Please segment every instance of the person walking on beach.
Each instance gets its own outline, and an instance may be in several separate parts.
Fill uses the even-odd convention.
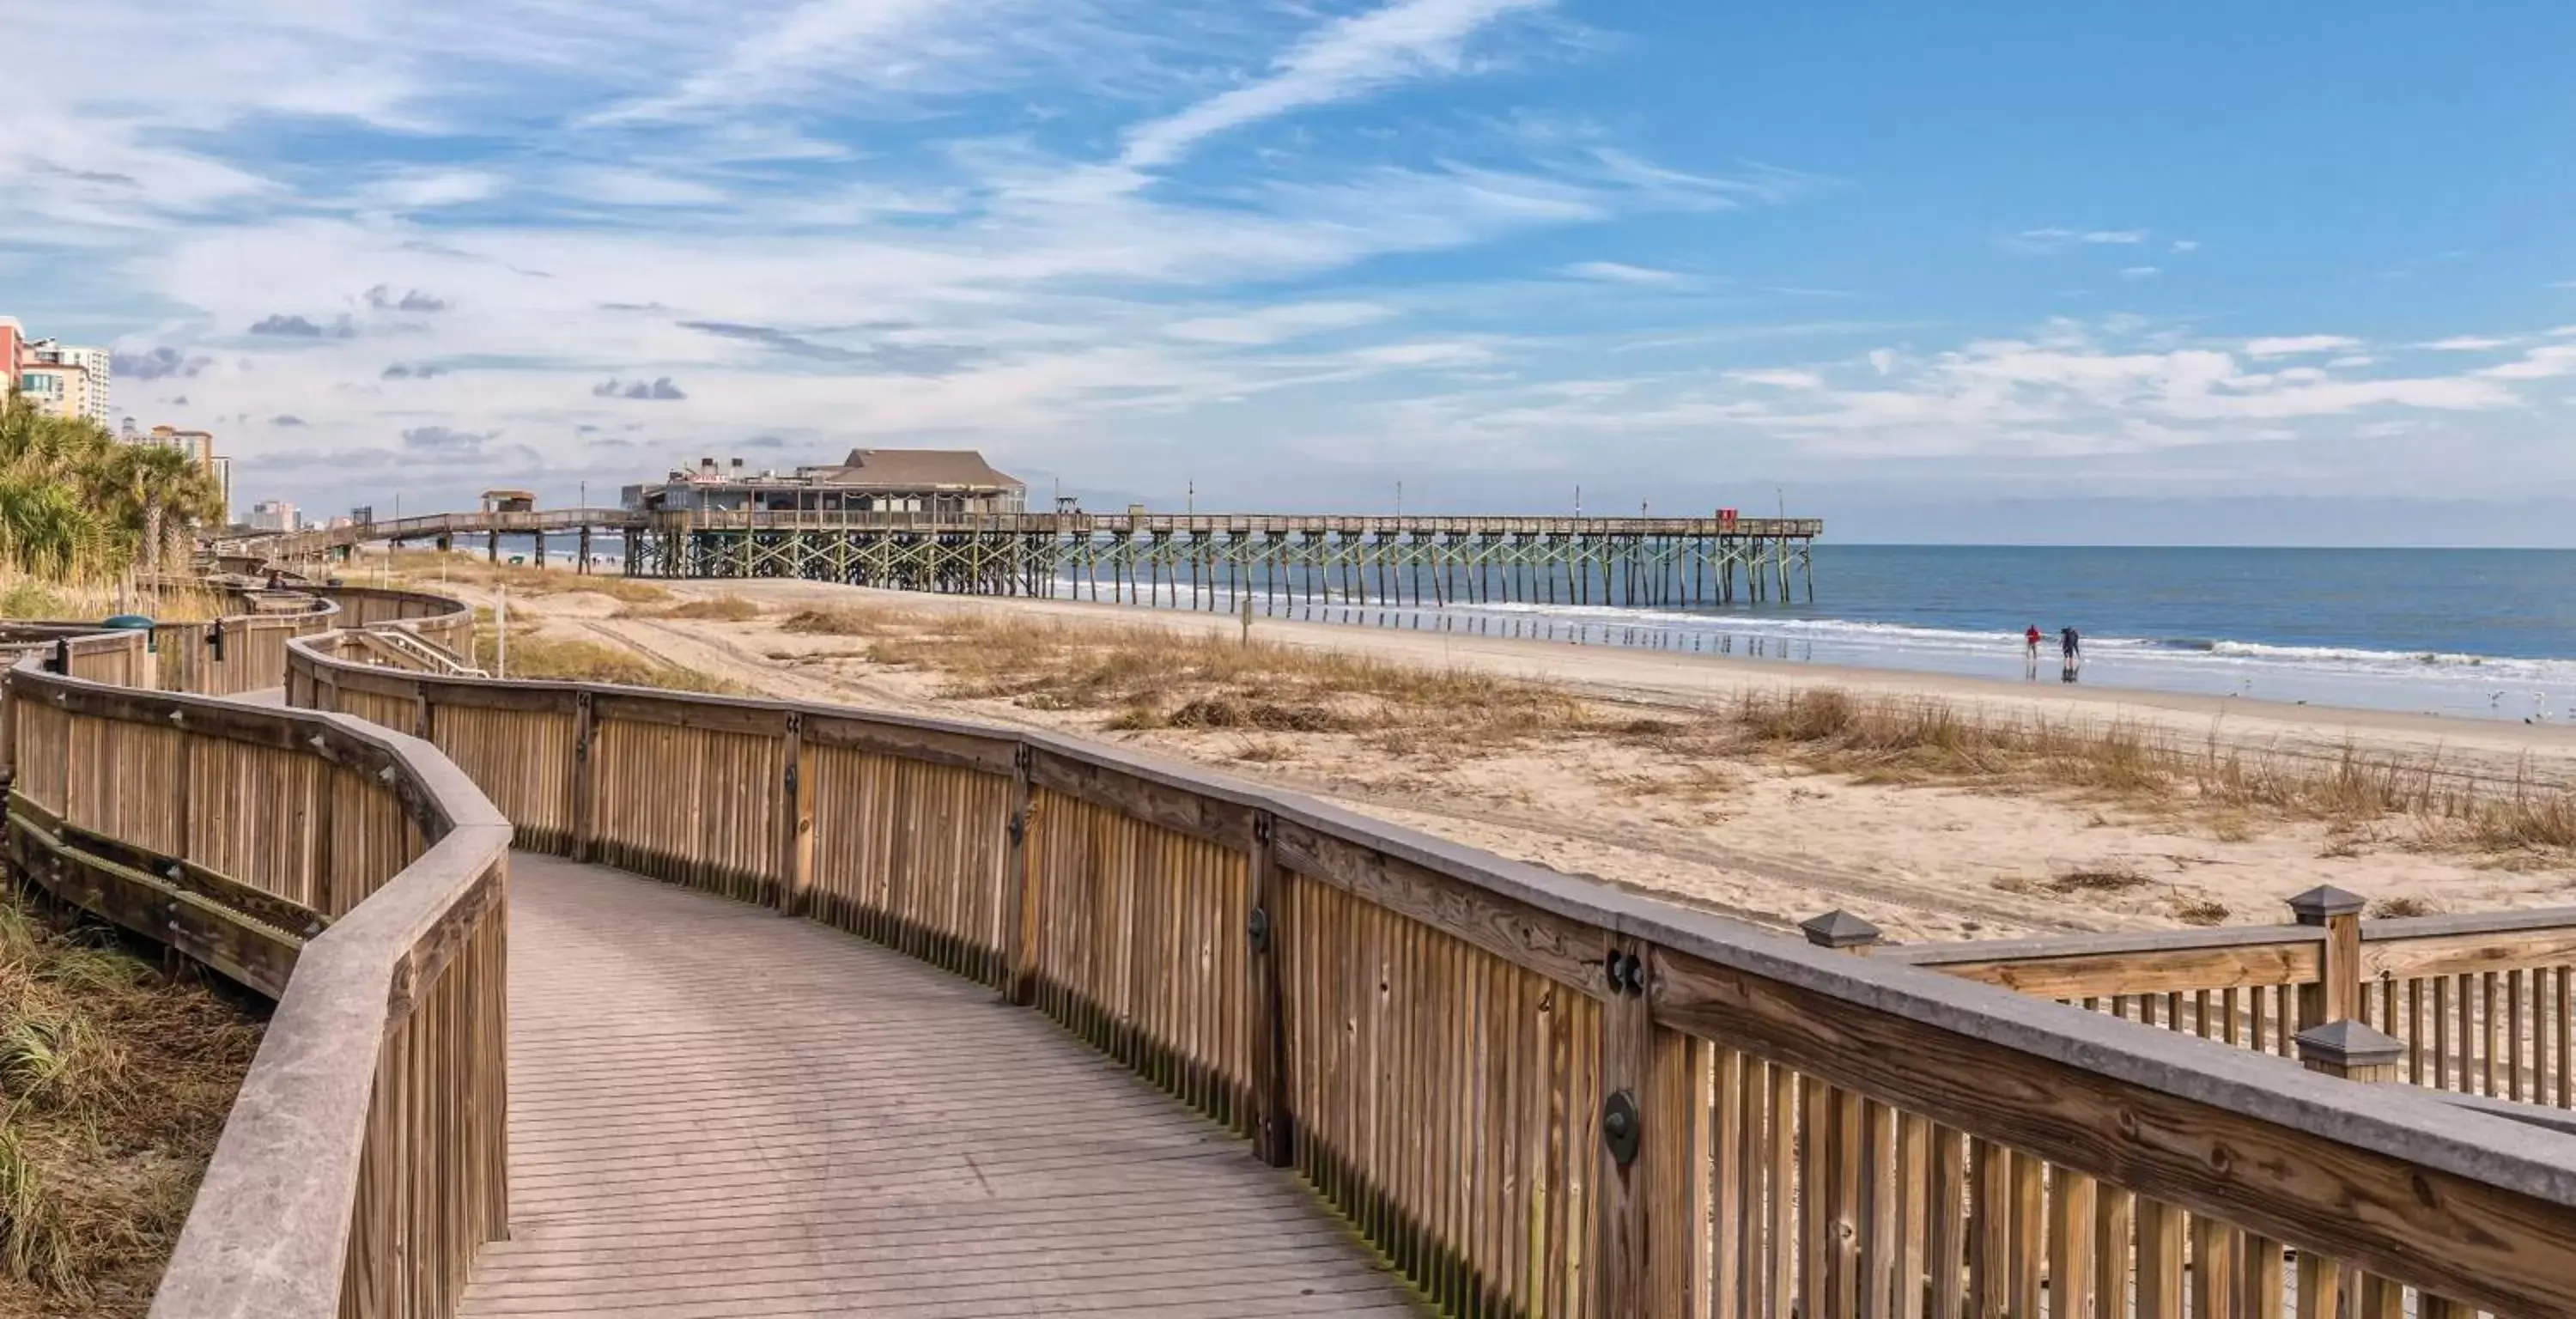
[[[2043,636],[2034,623],[2028,626],[2025,635],[2028,658],[2034,665],[2037,661]]]
[[[2061,628],[2060,639],[2062,659],[2066,666],[2073,667],[2079,664],[2081,659],[2080,644],[2080,635],[2075,628],[2069,626]]]

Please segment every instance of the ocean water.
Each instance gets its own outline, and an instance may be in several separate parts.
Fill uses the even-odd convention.
[[[2022,682],[2118,687],[2514,721],[2576,723],[2576,551],[1817,546],[1814,603],[1648,608],[1489,603],[1417,608],[1303,595],[1293,603],[1257,599],[1256,608],[1285,618],[1977,676]],[[2070,676],[2060,665],[2055,634],[2065,625],[2083,634],[2083,665]],[[2047,637],[2039,665],[2028,664],[2019,634],[2034,623]]]

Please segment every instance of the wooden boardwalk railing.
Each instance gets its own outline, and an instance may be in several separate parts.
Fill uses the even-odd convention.
[[[1889,947],[1876,955],[2231,1045],[2293,1057],[2298,1030],[2333,1020],[2361,1020],[2404,1044],[2402,1079],[2433,1089],[2562,1107],[2576,1106],[2576,908],[2365,920],[2361,896],[2320,888],[2292,900],[2296,925]]]
[[[448,1315],[480,1244],[506,1231],[503,893],[510,828],[469,781],[426,744],[336,716],[131,688],[44,671],[26,659],[7,674],[13,715],[9,839],[13,869],[65,899],[192,956],[279,1000],[152,1311],[170,1319]]]
[[[1839,954],[1466,849],[1309,801],[1064,737],[774,702],[430,676],[348,662],[326,636],[295,644],[290,696],[419,735],[476,778],[532,849],[603,861],[866,934],[992,984],[1007,1001],[1030,1004],[1297,1169],[1445,1310],[1479,1315],[1702,1316],[2448,1315],[2576,1313],[2576,1137],[2401,1086],[2367,1086],[1895,960]]]

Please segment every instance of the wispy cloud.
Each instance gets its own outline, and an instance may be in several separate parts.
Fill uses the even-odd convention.
[[[1394,308],[1378,303],[1351,301],[1287,303],[1276,307],[1220,315],[1187,317],[1167,325],[1164,332],[1177,338],[1205,343],[1256,346],[1369,325],[1397,315]]]
[[[1595,260],[1574,263],[1559,267],[1557,273],[1573,278],[1601,282],[1636,285],[1671,285],[1679,282],[1685,277],[1674,271],[1614,261]]]
[[[2481,335],[2460,335],[2433,341],[2420,345],[2425,349],[2448,352],[2486,352],[2508,347],[2516,341],[2508,337]]]
[[[1128,130],[1119,164],[1133,170],[1156,170],[1181,160],[1206,139],[1261,121],[1369,94],[1385,86],[1422,77],[1454,75],[1464,70],[1469,40],[1499,19],[1547,7],[1553,0],[1397,0],[1382,7],[1327,22],[1278,57],[1267,75]]]
[[[2346,336],[2317,334],[2297,336],[2260,337],[2245,341],[2244,350],[2248,356],[2259,359],[2340,352],[2360,347],[2362,341]]]
[[[2553,343],[2530,348],[2518,360],[2481,369],[2473,373],[2477,377],[2492,380],[2525,381],[2551,379],[2576,374],[2576,343]]]
[[[2006,248],[2035,253],[2052,253],[2078,246],[2126,246],[2146,243],[2150,236],[2149,231],[2138,229],[2106,229],[2082,230],[2051,226],[2021,231],[2002,240]]]
[[[750,106],[796,102],[822,83],[845,80],[860,84],[943,77],[938,61],[969,56],[978,22],[1007,7],[976,0],[805,0],[774,13],[736,22],[730,11],[709,10],[686,30],[717,40],[720,56],[680,76],[675,87],[592,114],[585,122],[597,126],[688,118]]]
[[[689,396],[676,386],[670,377],[664,376],[648,382],[641,380],[626,382],[613,378],[593,386],[591,392],[593,397],[617,399],[655,401],[683,401]]]
[[[2117,273],[2118,277],[2125,281],[2134,282],[2158,278],[2163,272],[2159,267],[2151,265],[2135,265],[2120,269]]]

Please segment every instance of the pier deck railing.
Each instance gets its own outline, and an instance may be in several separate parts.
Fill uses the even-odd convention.
[[[858,932],[992,984],[1006,1001],[1031,1005],[1298,1171],[1436,1301],[1461,1314],[1598,1316],[2576,1314],[2576,1137],[2404,1086],[2360,1084],[1900,960],[1836,953],[1450,844],[1301,798],[1067,737],[792,703],[428,675],[353,662],[326,636],[295,643],[292,697],[424,737],[476,780],[532,849],[596,860]]]

